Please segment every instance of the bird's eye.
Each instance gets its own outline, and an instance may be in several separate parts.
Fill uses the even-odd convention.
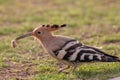
[[[41,34],[40,30],[38,33],[39,34]]]

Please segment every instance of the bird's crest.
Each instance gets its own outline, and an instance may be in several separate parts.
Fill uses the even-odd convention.
[[[48,25],[43,25],[41,26],[49,30],[50,31],[54,31],[59,29],[63,27],[66,27],[66,24],[59,25],[55,24],[51,25],[47,24]]]

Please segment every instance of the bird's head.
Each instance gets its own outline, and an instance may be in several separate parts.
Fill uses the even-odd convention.
[[[18,37],[11,41],[11,45],[12,47],[16,47],[16,42],[21,39],[26,38],[24,37],[34,36],[39,39],[41,39],[48,36],[48,38],[51,34],[51,32],[55,31],[61,28],[66,26],[66,24],[59,25],[55,24],[51,25],[43,25],[36,28],[31,32],[29,32],[25,34]]]

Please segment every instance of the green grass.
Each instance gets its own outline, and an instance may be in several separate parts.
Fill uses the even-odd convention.
[[[120,76],[120,63],[94,63],[90,64],[86,63],[79,67],[74,75],[73,73],[69,74],[57,73],[59,66],[56,60],[51,57],[46,53],[44,51],[40,44],[38,44],[37,40],[32,38],[33,37],[27,38],[18,42],[18,46],[14,49],[10,47],[10,44],[11,40],[20,35],[31,31],[36,27],[42,24],[63,24],[65,23],[69,26],[55,33],[58,34],[64,35],[68,36],[73,37],[83,43],[88,45],[100,47],[109,54],[115,55],[119,57],[120,57],[119,51],[120,51],[120,17],[120,9],[119,11],[120,4],[119,6],[120,2],[119,0],[100,0],[102,1],[96,0],[51,0],[53,1],[45,0],[16,0],[12,1],[8,0],[2,1],[4,0],[0,0],[0,67],[7,70],[8,68],[11,72],[11,77],[10,75],[6,73],[10,80],[22,79],[35,80],[89,80],[105,80],[119,76]],[[18,74],[23,74],[26,76],[21,76]],[[13,73],[16,73],[17,75],[13,75]],[[9,79],[5,77],[4,77],[3,79]],[[68,70],[71,71],[71,69]],[[2,74],[1,71],[0,74]],[[28,73],[27,71],[28,68]],[[24,73],[27,72],[26,74]]]

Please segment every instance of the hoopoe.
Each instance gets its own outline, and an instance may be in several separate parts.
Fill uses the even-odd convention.
[[[53,35],[52,32],[57,30],[61,28],[66,26],[65,24],[61,25],[58,25],[55,24],[51,25],[43,25],[34,29],[33,31],[26,34],[20,36],[11,41],[11,45],[12,47],[16,47],[16,41],[18,41],[20,39],[30,36],[35,36],[40,42],[45,49],[51,56],[64,63],[67,64],[67,67],[60,69],[59,72],[65,71],[67,69],[71,67],[69,66],[73,66],[72,72],[73,70],[74,72],[76,68],[79,64],[87,62],[92,62],[96,61],[101,62],[120,62],[120,59],[119,58],[115,56],[109,55],[99,49],[98,49],[94,47],[88,46],[81,43],[79,41],[69,37],[63,36]]]

